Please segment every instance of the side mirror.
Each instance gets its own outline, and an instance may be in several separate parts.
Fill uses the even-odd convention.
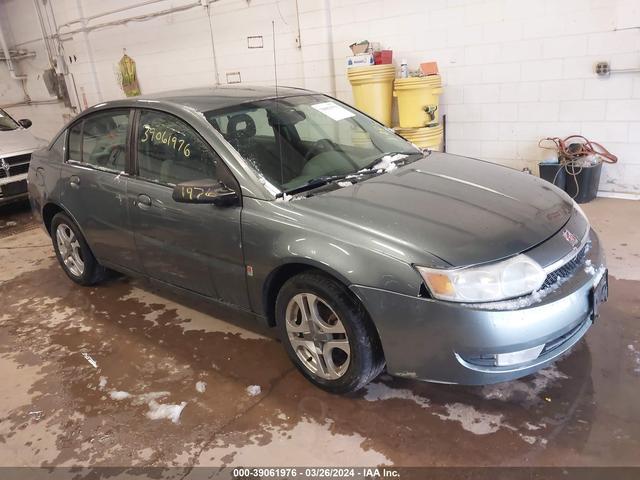
[[[221,182],[213,182],[210,180],[206,179],[204,180],[197,180],[181,183],[174,187],[172,195],[173,200],[180,203],[211,204],[221,207],[237,205],[239,201],[239,196],[234,190],[229,188]]]
[[[18,122],[23,128],[27,129],[32,126],[32,121],[28,119],[22,119]]]

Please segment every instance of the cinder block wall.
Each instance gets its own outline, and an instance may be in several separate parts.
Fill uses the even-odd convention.
[[[594,62],[607,59],[613,68],[640,68],[640,3],[636,0],[394,0],[297,0],[261,0],[219,0],[210,6],[218,71],[213,68],[210,23],[202,6],[156,18],[64,37],[65,55],[77,58],[69,66],[75,80],[81,104],[123,97],[116,80],[115,67],[124,49],[136,60],[143,93],[215,83],[216,79],[225,84],[227,73],[240,72],[244,84],[273,84],[274,78],[272,20],[275,24],[279,83],[324,91],[350,103],[352,97],[344,66],[349,42],[362,39],[376,40],[393,50],[396,65],[405,57],[413,69],[423,60],[437,60],[445,86],[441,109],[447,116],[447,147],[450,152],[482,158],[518,168],[527,166],[536,172],[536,163],[550,154],[536,146],[539,138],[579,133],[602,143],[621,158],[617,166],[605,165],[600,190],[606,192],[640,194],[640,73],[616,74],[603,80],[593,74]],[[29,76],[26,86],[33,100],[50,100],[38,76],[47,63],[31,1],[5,0],[0,11],[3,26],[8,26],[11,42],[37,52],[37,58],[19,61],[18,68]],[[135,0],[102,1],[83,0],[81,13],[76,0],[51,0],[58,25],[139,2]],[[58,104],[8,108],[19,117],[32,116],[35,132],[49,138],[61,125],[64,110]],[[193,3],[189,0],[164,1],[92,21],[89,25]],[[22,90],[0,64],[0,105],[22,101]],[[264,49],[248,49],[247,36],[263,35]]]

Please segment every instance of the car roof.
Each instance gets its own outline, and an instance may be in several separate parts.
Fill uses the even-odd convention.
[[[276,93],[276,87],[258,86],[214,86],[210,87],[183,89],[144,95],[129,99],[132,106],[141,102],[150,102],[169,103],[189,107],[201,112],[225,108],[244,103],[278,97],[316,94],[316,92],[294,87],[278,87]],[[117,101],[120,106],[127,101]]]

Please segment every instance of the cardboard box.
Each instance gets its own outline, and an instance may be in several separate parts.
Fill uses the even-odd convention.
[[[373,54],[368,53],[364,54],[361,54],[347,57],[347,68],[354,67],[374,65],[374,58]]]
[[[424,62],[426,63],[421,63],[420,66],[422,73],[427,76],[430,75],[437,75],[438,73],[438,69],[437,62]]]
[[[350,45],[353,55],[356,55],[363,54],[367,52],[369,48],[369,42],[365,40],[365,41],[356,42]]]

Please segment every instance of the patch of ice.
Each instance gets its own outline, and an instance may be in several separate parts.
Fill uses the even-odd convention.
[[[395,154],[393,155],[387,155],[383,156],[377,164],[370,168],[370,170],[376,170],[380,172],[390,172],[398,168],[395,162],[399,160],[405,159],[408,155],[402,154]]]
[[[13,221],[7,221],[5,224],[5,226],[12,227],[17,225],[17,222]]]
[[[206,382],[202,381],[197,381],[195,387],[196,391],[200,393],[204,393],[206,389]]]
[[[285,193],[282,193],[282,196],[278,197],[276,200],[276,201],[283,202],[289,202],[294,197],[291,195],[289,195]]]
[[[526,422],[525,425],[524,425],[527,430],[538,430],[544,427],[545,426],[544,424],[538,425],[531,424],[530,422]]]
[[[107,377],[103,376],[100,376],[99,379],[99,383],[98,385],[101,390],[107,385]]]
[[[503,426],[503,414],[492,414],[480,412],[472,406],[459,403],[455,403],[445,405],[447,412],[446,414],[434,414],[443,420],[456,421],[460,423],[463,429],[468,431],[477,435],[485,435],[495,433]]]
[[[536,437],[525,435],[520,434],[520,437],[527,443],[531,445],[535,444],[537,439]]]
[[[246,391],[249,396],[255,396],[260,395],[261,391],[261,387],[258,385],[251,385],[246,388]]]
[[[132,400],[133,405],[139,405],[165,397],[169,395],[170,393],[166,391],[159,391],[157,392],[152,392],[141,394],[135,395]]]
[[[131,394],[125,391],[111,391],[110,394],[111,399],[119,401],[119,400],[123,400],[131,397]]]
[[[516,310],[526,308],[541,302],[545,297],[554,292],[564,283],[568,280],[564,277],[558,277],[555,283],[546,288],[541,289],[530,294],[530,295],[510,300],[483,303],[461,304],[471,308],[474,308],[488,310]]]
[[[39,411],[32,411],[28,412],[28,415],[32,416],[36,421],[39,421],[44,415],[43,411],[41,410],[37,410]]]
[[[430,404],[428,399],[414,394],[411,390],[405,389],[395,389],[390,387],[383,383],[372,383],[366,386],[366,393],[364,399],[370,402],[387,400],[392,399],[403,399],[412,401],[423,408],[428,408]]]
[[[178,405],[172,404],[159,404],[154,400],[149,401],[149,410],[146,414],[147,417],[152,420],[165,419],[169,419],[174,423],[178,423],[181,414],[186,405],[186,402],[182,402]]]
[[[337,182],[337,185],[341,187],[348,187],[353,185],[353,183],[349,181],[341,181]]]

